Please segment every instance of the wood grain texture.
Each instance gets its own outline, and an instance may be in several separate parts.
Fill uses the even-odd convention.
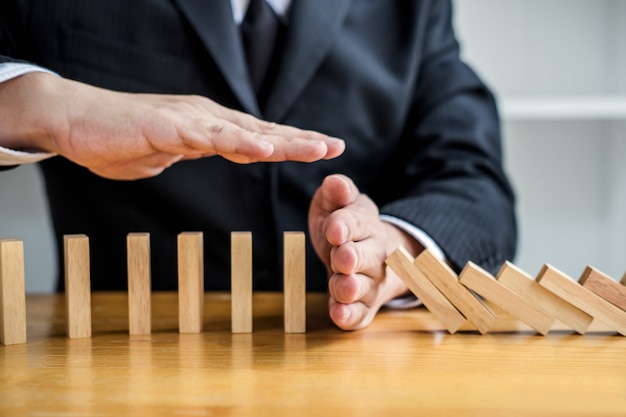
[[[502,309],[515,316],[541,334],[546,335],[549,331],[555,319],[545,312],[500,283],[493,276],[477,265],[469,261],[460,275],[460,282],[487,299]]]
[[[18,239],[0,239],[0,344],[7,345],[22,344],[27,342],[26,321],[24,259],[23,242]]]
[[[67,336],[71,339],[78,338],[86,338],[91,337],[91,294],[90,271],[90,259],[89,238],[85,235],[78,234],[74,235],[64,235],[65,284]]]
[[[453,334],[466,322],[466,318],[457,309],[435,286],[414,263],[414,259],[404,247],[400,247],[387,257],[386,262],[389,267],[398,275],[413,294],[419,298],[424,304],[441,322],[448,331]]]
[[[424,250],[415,259],[414,263],[420,270],[451,303],[474,325],[481,334],[485,334],[495,323],[497,318],[494,312],[487,306],[473,293],[466,287],[460,283],[457,274],[444,262],[440,260],[429,250]]]
[[[498,273],[496,279],[517,294],[570,327],[580,334],[584,334],[586,330],[592,322],[593,317],[564,300],[540,285],[528,274],[510,262],[506,262],[502,267]]]
[[[626,286],[614,280],[610,277],[597,269],[587,265],[579,280],[579,283],[595,294],[625,311],[626,311]]]
[[[305,233],[296,231],[284,232],[284,328],[286,333],[302,333],[306,332],[306,278]]]
[[[204,314],[204,259],[203,236],[203,232],[183,232],[178,235],[178,290],[179,298],[179,333],[201,333],[203,330]]]
[[[340,331],[328,318],[328,298],[326,293],[307,293],[307,334],[283,334],[283,293],[254,293],[255,333],[232,335],[230,327],[230,292],[206,293],[207,314],[204,334],[178,334],[176,292],[153,293],[153,333],[145,336],[128,336],[126,293],[93,293],[93,339],[64,339],[63,295],[27,295],[28,344],[0,347],[0,416],[83,417],[176,417],[187,416],[238,417],[400,416],[457,417],[614,417],[626,415],[626,340],[594,321],[584,336],[554,330],[568,329],[559,321],[546,337],[533,337],[525,324],[499,309],[499,320],[486,336],[476,332],[449,334],[436,316],[426,308],[403,310],[383,309],[368,328],[353,332]]]
[[[626,313],[622,310],[588,290],[565,274],[557,269],[548,264],[545,264],[536,279],[540,284],[555,294],[587,313],[622,335],[626,336]]]
[[[252,236],[251,232],[231,232],[231,324],[233,333],[249,333],[253,331],[252,310],[252,293],[253,289],[252,262]]]
[[[151,334],[151,268],[150,245],[150,233],[129,233],[127,237],[128,296],[129,308],[129,331],[130,335]]]

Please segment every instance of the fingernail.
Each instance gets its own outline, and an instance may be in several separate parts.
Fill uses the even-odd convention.
[[[342,310],[342,321],[345,322],[349,322],[350,319],[352,314],[351,309],[349,306],[350,305],[345,305],[343,309]]]
[[[328,137],[328,142],[335,143],[343,143],[346,142],[342,139],[334,137]]]
[[[348,238],[348,228],[346,224],[342,223],[341,222],[340,229],[340,235],[342,244],[346,242]]]

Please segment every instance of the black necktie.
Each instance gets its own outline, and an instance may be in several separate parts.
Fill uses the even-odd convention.
[[[269,67],[271,62],[279,26],[278,18],[265,0],[251,0],[244,19],[241,25],[241,31],[250,77],[256,93],[259,94],[263,85]]]

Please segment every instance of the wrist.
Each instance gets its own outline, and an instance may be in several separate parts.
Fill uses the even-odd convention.
[[[42,72],[35,72],[25,74],[4,82],[0,84],[0,146],[18,151],[55,153],[57,150],[54,138],[57,131],[60,119],[58,115],[62,107],[56,102],[63,80],[56,76]]]
[[[388,238],[387,240],[388,244],[386,249],[388,256],[400,246],[403,246],[413,257],[417,257],[425,248],[418,240],[401,228],[393,224],[386,222],[382,222],[386,226]]]

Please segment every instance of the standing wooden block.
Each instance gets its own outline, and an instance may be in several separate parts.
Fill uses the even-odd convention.
[[[547,334],[555,319],[545,312],[500,283],[490,274],[472,262],[468,262],[460,275],[460,281],[461,283],[492,302],[499,307],[513,315],[543,335]]]
[[[592,292],[620,308],[626,311],[626,286],[614,280],[600,271],[592,267],[587,266],[579,280],[579,283]]]
[[[204,268],[203,245],[203,236],[202,232],[183,232],[178,235],[178,264],[179,294],[179,333],[201,333],[203,329],[204,301]]]
[[[304,232],[284,232],[284,331],[287,333],[302,333],[306,332],[306,275],[305,236]]]
[[[27,342],[26,329],[25,291],[23,245],[22,241],[14,239],[0,239],[0,344],[7,345],[22,344]]]
[[[626,313],[622,310],[605,300],[599,297],[563,273],[550,265],[545,264],[536,279],[541,285],[560,297],[582,310],[626,337]]]
[[[626,286],[626,274],[625,272],[620,281],[620,283],[625,286]]]
[[[252,318],[252,236],[251,232],[233,232],[231,235],[231,324],[233,333],[248,333],[252,332],[253,323]]]
[[[441,322],[448,331],[453,334],[466,322],[466,319],[455,307],[434,285],[414,263],[414,260],[411,255],[404,247],[400,247],[387,257],[386,262],[389,267],[398,275],[407,286]]]
[[[425,250],[415,259],[414,263],[420,270],[455,307],[472,323],[473,323],[481,334],[485,334],[495,323],[497,319],[496,314],[478,298],[466,287],[460,283],[457,275],[446,263],[440,260],[430,250]]]
[[[90,268],[89,238],[84,235],[79,234],[75,235],[64,235],[64,242],[65,284],[66,306],[67,336],[72,339],[75,338],[86,338],[91,337],[91,301]]]
[[[130,233],[127,237],[127,257],[128,279],[129,327],[129,334],[134,335],[151,334],[151,275],[150,252],[150,237],[149,233]]]
[[[517,294],[529,301],[536,306],[542,309],[579,333],[583,335],[590,324],[592,323],[593,317],[557,296],[540,285],[529,275],[510,262],[506,262],[500,270],[496,278],[500,282]]]

